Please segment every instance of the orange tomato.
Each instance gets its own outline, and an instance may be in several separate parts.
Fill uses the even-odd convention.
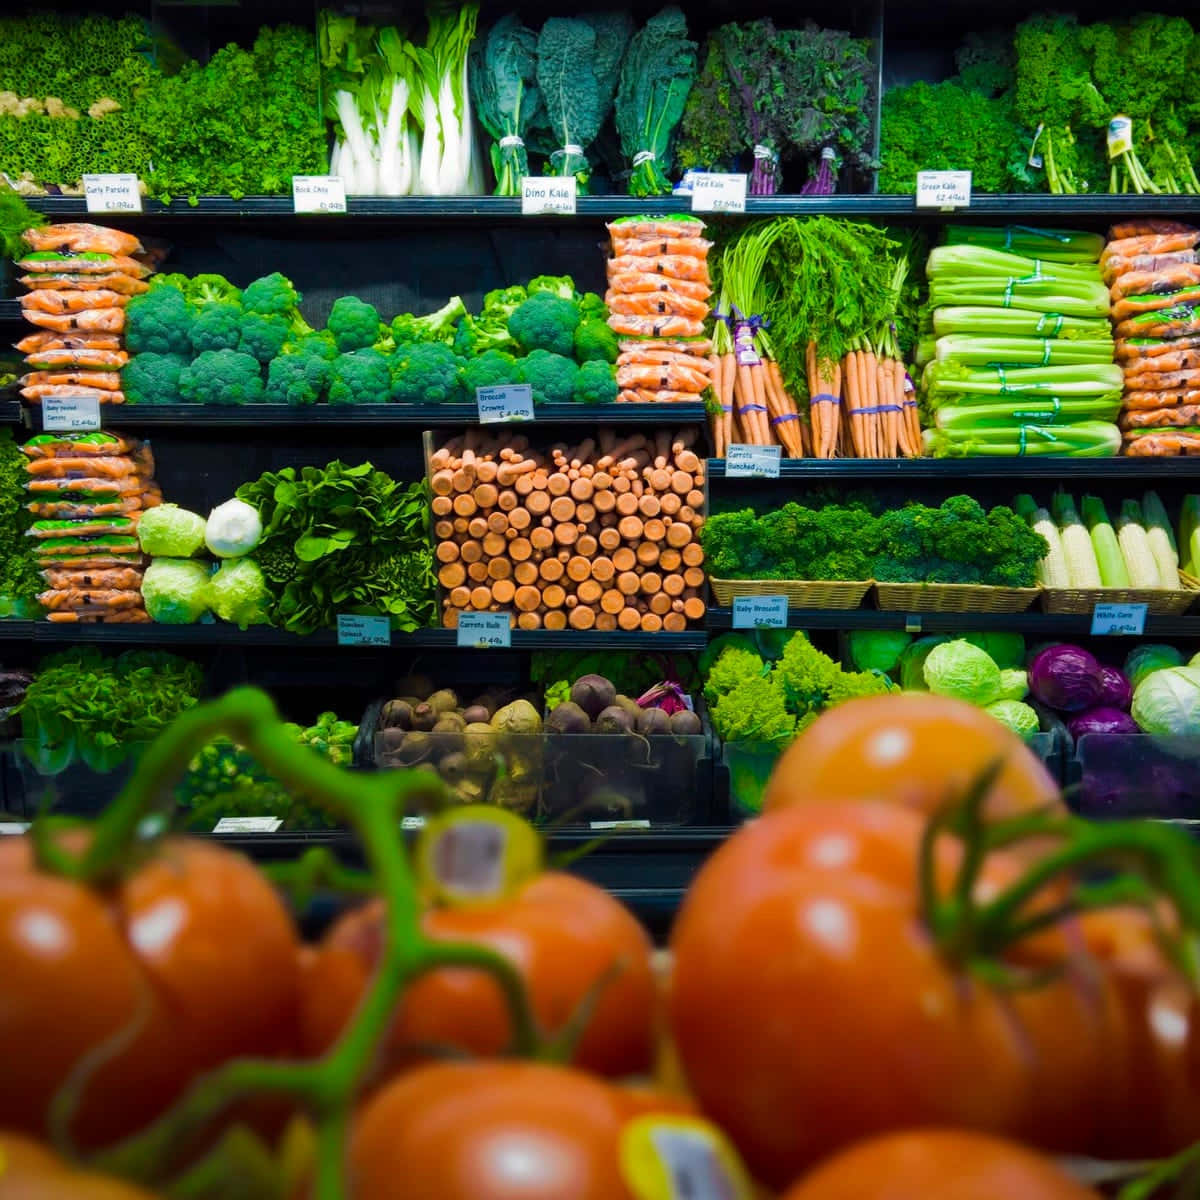
[[[0,1132],[0,1200],[154,1200],[151,1194],[121,1180],[75,1169],[58,1158],[46,1147],[24,1136]]]
[[[543,1031],[551,1034],[562,1027],[605,973],[611,971],[574,1058],[575,1064],[612,1077],[648,1070],[654,1050],[655,990],[650,941],[639,923],[620,903],[598,886],[566,873],[548,873],[533,878],[510,897],[492,904],[429,909],[421,919],[425,934],[433,940],[470,942],[492,948],[514,962],[527,984],[533,1009]],[[501,1054],[512,1040],[508,1011],[497,984],[482,971],[444,967],[417,979],[402,999],[383,1054],[383,1078],[422,1058],[422,1047],[452,1045],[481,1057]],[[305,1052],[318,1055],[331,1044],[354,1011],[379,954],[383,907],[375,900],[336,923],[317,952],[305,956],[301,1025]]]
[[[998,758],[1005,764],[989,796],[986,810],[996,817],[1047,807],[1063,807],[1058,788],[1041,762],[1018,737],[984,711],[960,700],[916,692],[858,698],[823,713],[784,753],[769,780],[763,803],[767,810],[798,804],[874,800],[894,802],[927,814],[958,797]]]
[[[191,839],[169,839],[125,880],[105,892],[36,870],[28,841],[14,838],[0,852],[0,1064],[0,1125],[44,1137],[50,1104],[68,1078],[82,1085],[69,1131],[79,1146],[91,1149],[132,1133],[172,1102],[196,1075],[235,1055],[284,1053],[294,1047],[297,992],[296,935],[288,913],[269,884],[247,859],[213,844]]]
[[[860,1143],[821,1165],[784,1194],[784,1200],[1010,1200],[1100,1200],[1097,1193],[1070,1178],[1049,1160],[1013,1142],[962,1130],[922,1130],[892,1134]]]

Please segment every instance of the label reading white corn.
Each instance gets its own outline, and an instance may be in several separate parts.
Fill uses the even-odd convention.
[[[1147,603],[1130,603],[1126,604],[1106,603],[1099,603],[1094,606],[1090,631],[1092,636],[1141,636],[1144,631],[1148,608]]]

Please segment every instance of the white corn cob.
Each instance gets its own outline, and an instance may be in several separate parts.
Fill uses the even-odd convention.
[[[1155,589],[1162,586],[1158,565],[1152,552],[1146,530],[1142,523],[1142,509],[1136,500],[1128,499],[1122,504],[1117,524],[1118,541],[1132,587]]]
[[[1179,590],[1179,556],[1174,534],[1166,511],[1158,494],[1153,491],[1146,491],[1142,503],[1147,539],[1158,569],[1161,587],[1171,590]]]
[[[1053,503],[1053,511],[1059,526],[1060,537],[1066,558],[1071,587],[1085,589],[1099,588],[1101,584],[1099,568],[1089,532],[1083,524],[1072,498],[1064,493],[1059,493]]]

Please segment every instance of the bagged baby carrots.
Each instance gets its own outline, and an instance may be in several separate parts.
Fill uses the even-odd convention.
[[[49,225],[27,229],[21,238],[34,252],[71,253],[97,253],[123,255],[130,255],[141,252],[144,247],[135,235],[110,227],[81,222]]]

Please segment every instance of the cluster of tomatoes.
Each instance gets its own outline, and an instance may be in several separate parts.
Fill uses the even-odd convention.
[[[1062,805],[1050,777],[1020,742],[978,709],[922,694],[856,700],[823,716],[786,754],[769,786],[766,815],[732,835],[696,876],[676,922],[664,971],[639,923],[605,891],[566,873],[542,872],[487,903],[429,905],[420,917],[426,938],[490,947],[516,966],[538,1028],[550,1035],[584,1016],[565,1065],[507,1057],[514,1033],[510,1005],[493,975],[466,967],[437,967],[404,990],[346,1128],[345,1193],[349,1200],[739,1200],[775,1195],[791,1200],[1080,1200],[1095,1194],[1063,1173],[1048,1152],[1139,1160],[1175,1153],[1200,1137],[1200,1044],[1196,992],[1161,947],[1155,912],[1123,906],[1058,920],[1047,906],[997,965],[1027,981],[1015,987],[952,956],[930,930],[920,867],[927,860],[939,895],[954,889],[964,850],[950,837],[922,859],[928,817],[999,761],[985,810],[995,820]],[[286,906],[252,863],[211,843],[168,839],[121,880],[101,889],[39,870],[27,839],[0,846],[0,1197],[132,1200],[154,1193],[78,1166],[160,1115],[206,1072],[234,1057],[316,1057],[328,1051],[353,1019],[381,953],[386,916],[379,899],[347,913],[316,946],[301,945]],[[1023,845],[988,852],[972,889],[980,896],[1000,896],[1047,851]],[[249,1104],[228,1117],[265,1130],[288,1115]],[[74,1163],[46,1147],[73,1147]],[[291,1196],[312,1195],[302,1179]]]

